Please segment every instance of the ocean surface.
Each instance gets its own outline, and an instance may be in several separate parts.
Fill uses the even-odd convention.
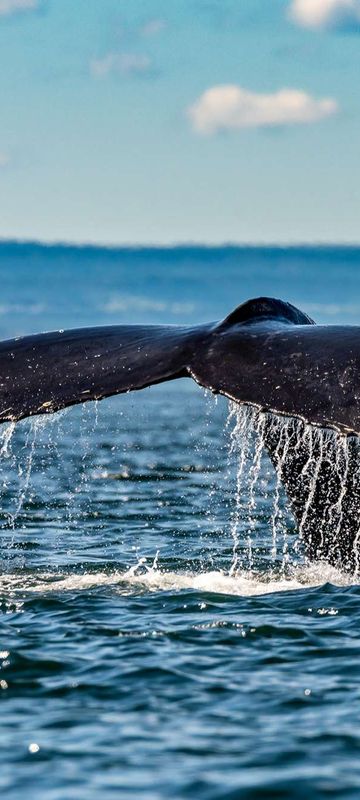
[[[8,800],[87,800],[96,799],[177,800],[280,800],[360,797],[360,587],[354,579],[323,564],[307,565],[280,483],[244,414],[185,380],[67,410],[54,416],[0,427],[0,520],[2,541],[0,583],[0,790]],[[294,302],[319,322],[360,323],[360,248],[253,248],[99,249],[87,247],[50,247],[2,242],[0,246],[0,337],[85,325],[124,323],[192,323],[223,318],[238,304],[255,295],[270,295]]]

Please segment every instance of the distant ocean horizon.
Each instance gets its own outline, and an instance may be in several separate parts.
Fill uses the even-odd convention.
[[[0,337],[33,332],[39,329],[81,325],[112,324],[119,322],[173,323],[192,324],[222,317],[243,301],[255,296],[264,295],[280,297],[300,307],[321,323],[357,323],[360,319],[360,245],[216,245],[181,244],[173,246],[104,246],[92,244],[49,243],[2,240],[0,244]]]

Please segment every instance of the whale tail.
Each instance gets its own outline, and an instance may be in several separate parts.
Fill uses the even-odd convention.
[[[299,418],[317,426],[333,428],[343,433],[360,433],[360,327],[318,326],[304,313],[287,303],[270,298],[259,298],[242,304],[222,322],[193,327],[167,326],[112,326],[53,332],[20,338],[0,343],[0,421],[15,420],[28,416],[53,412],[70,405],[134,390],[180,377],[191,377],[202,386],[240,403]]]
[[[150,385],[182,377],[191,377],[200,385],[235,401],[288,418],[297,436],[303,429],[301,446],[285,448],[280,429],[271,423],[265,430],[265,444],[285,486],[310,557],[340,561],[351,569],[357,569],[360,561],[354,547],[360,537],[358,511],[360,492],[359,447],[356,438],[360,433],[360,327],[318,326],[305,314],[288,303],[270,298],[259,298],[240,305],[223,322],[194,327],[160,326],[114,326],[54,332],[24,337],[0,343],[0,422],[15,421],[29,416],[51,413],[71,405],[143,388]],[[329,451],[324,448],[318,432],[329,428],[335,431]]]

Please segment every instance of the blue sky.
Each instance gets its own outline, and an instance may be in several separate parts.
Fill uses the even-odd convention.
[[[99,243],[250,242],[360,242],[360,0],[111,0],[0,0],[0,237]]]

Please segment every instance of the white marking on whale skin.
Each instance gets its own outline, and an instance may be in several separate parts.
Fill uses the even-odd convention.
[[[353,544],[353,551],[355,559],[355,561],[354,578],[358,580],[359,579],[360,565],[360,547],[359,549],[360,541],[360,525],[359,525]]]
[[[5,409],[0,412],[0,417],[4,416],[6,414],[12,410],[12,407],[9,407]]]

